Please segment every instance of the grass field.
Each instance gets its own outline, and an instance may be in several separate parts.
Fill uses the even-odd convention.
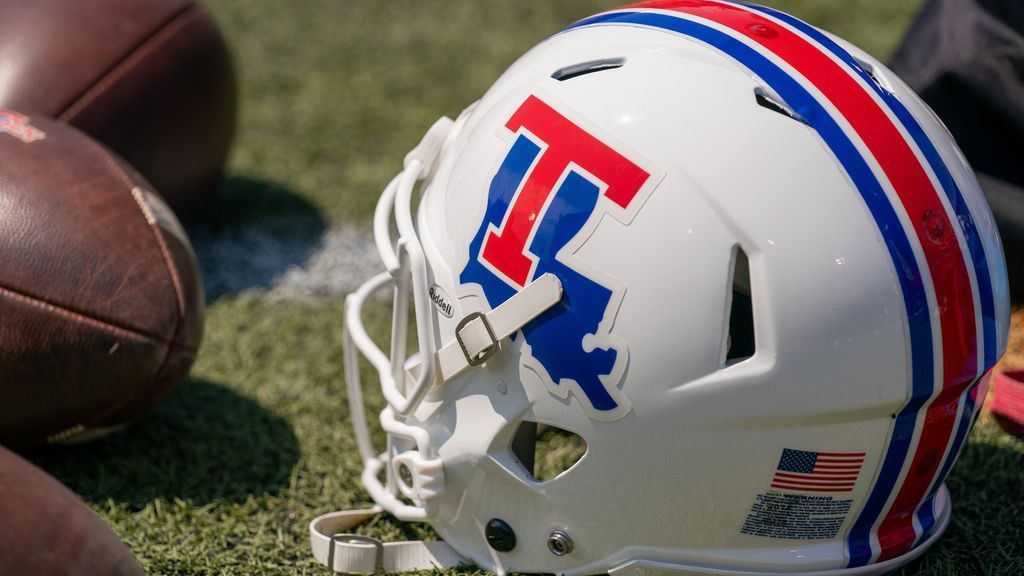
[[[189,224],[205,274],[209,304],[204,345],[189,382],[155,412],[128,431],[92,444],[34,453],[30,457],[77,492],[116,529],[151,574],[323,574],[309,555],[307,522],[320,513],[369,501],[357,480],[359,464],[342,390],[341,341],[342,297],[377,263],[366,237],[372,205],[406,153],[438,115],[453,115],[480,95],[515,56],[565,24],[616,3],[593,0],[528,1],[308,0],[207,0],[234,49],[240,75],[241,99],[240,129],[228,173],[209,220]],[[924,575],[1024,574],[1024,446],[983,418],[949,481],[956,508],[952,527],[931,552],[903,572]],[[771,3],[849,39],[884,59],[890,54],[920,1],[792,0]],[[383,519],[365,530],[384,539],[423,537],[430,529]],[[1024,366],[1024,355],[1008,360]]]

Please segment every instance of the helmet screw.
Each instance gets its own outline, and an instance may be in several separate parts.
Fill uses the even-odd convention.
[[[412,473],[408,466],[404,463],[401,463],[398,467],[398,473],[401,480],[406,486],[410,487],[414,487],[414,481]]]
[[[570,536],[564,530],[556,529],[550,534],[547,544],[549,551],[554,555],[559,557],[564,556],[572,552],[574,544]]]
[[[504,521],[495,517],[489,521],[485,528],[485,536],[488,544],[495,550],[499,552],[508,552],[514,549],[516,545],[516,537],[512,528]]]

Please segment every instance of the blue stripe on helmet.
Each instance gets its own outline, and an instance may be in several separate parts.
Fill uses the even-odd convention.
[[[767,7],[746,5],[750,9],[770,15],[801,31],[832,53],[863,79],[881,98],[916,143],[938,180],[961,226],[975,272],[980,300],[984,349],[983,354],[985,369],[994,365],[997,360],[996,324],[992,283],[984,247],[969,208],[948,167],[927,135],[914,116],[895,95],[879,86],[855,58],[823,32],[792,16]],[[927,534],[935,524],[932,502],[933,497],[946,478],[967,436],[974,411],[974,400],[967,393],[964,408],[945,462],[934,480],[928,497],[919,509],[917,516],[922,528],[922,535]],[[877,513],[870,523],[877,521]],[[876,485],[876,490],[884,488]]]
[[[818,133],[852,180],[875,220],[894,265],[906,305],[911,353],[911,398],[896,417],[893,434],[874,488],[868,497],[863,511],[855,524],[847,541],[851,566],[868,564],[873,556],[869,531],[890,497],[907,458],[919,412],[933,392],[934,378],[931,322],[926,292],[919,266],[904,228],[876,176],[849,137],[821,104],[795,79],[759,52],[726,33],[692,20],[655,13],[633,12],[618,12],[598,15],[578,22],[569,28],[601,24],[640,25],[671,31],[703,42],[721,51],[747,68],[764,81]]]

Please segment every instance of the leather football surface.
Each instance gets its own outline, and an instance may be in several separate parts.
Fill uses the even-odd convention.
[[[235,82],[231,60],[218,27],[207,13],[190,0],[0,0],[0,106],[41,114],[70,123],[107,145],[143,173],[179,213],[199,211],[219,179],[235,129]]]
[[[108,526],[73,493],[43,471],[4,448],[0,448],[0,514],[5,519],[0,525],[0,566],[5,574],[30,574],[60,576],[134,576],[145,574],[129,549]]]
[[[191,247],[177,220],[149,184],[125,163],[80,131],[43,118],[0,110],[0,217],[0,335],[0,444],[23,445],[86,439],[133,421],[182,381],[194,358],[202,333],[203,296]]]

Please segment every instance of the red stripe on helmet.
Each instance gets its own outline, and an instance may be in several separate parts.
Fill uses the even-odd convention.
[[[924,499],[940,468],[957,420],[958,400],[976,377],[978,357],[974,296],[969,275],[956,230],[941,199],[942,192],[934,186],[924,166],[894,121],[848,69],[835,61],[822,49],[784,25],[740,6],[711,0],[664,0],[637,4],[630,9],[656,9],[672,11],[711,21],[753,41],[797,71],[834,106],[867,148],[896,192],[921,247],[930,272],[940,324],[942,368],[942,390],[926,407],[917,447],[905,468],[904,480],[878,529],[881,561],[901,555],[912,547],[918,536],[913,525],[914,513]]]

